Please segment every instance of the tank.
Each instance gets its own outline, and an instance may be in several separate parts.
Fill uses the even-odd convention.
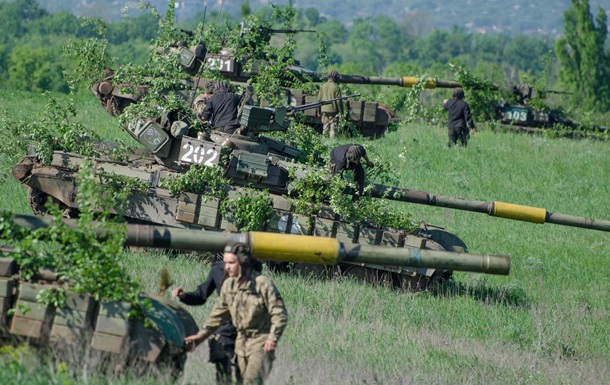
[[[213,132],[209,138],[192,136],[193,130],[186,121],[173,119],[180,114],[166,113],[156,120],[136,121],[126,127],[131,136],[146,148],[146,154],[133,154],[126,160],[113,160],[102,155],[94,160],[97,174],[137,181],[141,187],[132,190],[122,214],[128,222],[169,226],[177,228],[225,232],[240,232],[243,227],[231,210],[223,209],[229,204],[259,193],[268,194],[268,209],[262,222],[257,225],[257,230],[272,233],[307,235],[336,238],[344,242],[365,245],[382,245],[400,248],[411,246],[425,249],[467,252],[467,247],[461,239],[439,227],[421,223],[418,228],[394,228],[382,223],[353,223],[344,220],[327,205],[322,205],[319,211],[305,215],[297,213],[289,196],[293,193],[292,185],[310,166],[293,161],[300,156],[300,150],[263,135],[270,131],[287,129],[289,121],[285,117],[294,107],[275,109],[252,106],[245,106],[241,119],[242,126],[248,127],[247,135],[230,135]],[[77,154],[55,151],[49,164],[44,164],[34,152],[27,155],[13,168],[13,176],[27,186],[28,199],[34,213],[42,214],[46,212],[45,202],[50,199],[59,205],[68,217],[78,216],[78,205],[76,201],[76,175],[85,158]],[[366,281],[378,281],[382,277],[394,286],[422,289],[451,277],[452,271],[429,268],[407,268],[366,264],[340,264],[339,268],[343,273],[357,276]],[[225,181],[215,194],[205,191],[172,193],[167,183],[193,169],[211,170],[222,175]],[[328,270],[311,264],[297,263],[292,266],[297,273],[327,275]],[[276,267],[284,271],[287,265],[279,262]]]
[[[577,124],[558,113],[548,108],[544,109],[535,108],[530,104],[530,100],[537,95],[534,88],[527,84],[519,84],[521,85],[511,87],[511,92],[515,99],[515,103],[499,103],[497,110],[497,118],[503,123],[518,127],[547,128],[553,128],[554,125],[560,124],[567,128],[576,128]],[[551,93],[564,93],[557,91],[547,91]]]
[[[244,86],[252,77],[260,74],[260,69],[267,61],[263,59],[251,59],[245,60],[232,54],[235,50],[231,48],[222,48],[219,53],[208,52],[204,41],[192,46],[187,46],[185,42],[179,42],[166,48],[160,47],[155,50],[159,55],[174,55],[181,67],[190,77],[185,80],[185,92],[182,93],[185,100],[192,103],[194,99],[193,90],[203,87],[210,79],[199,77],[203,66],[237,86]],[[390,107],[374,101],[356,100],[347,100],[345,104],[346,121],[352,124],[364,138],[381,138],[391,123],[401,120]],[[115,81],[113,71],[109,71],[105,78],[95,83],[91,89],[106,110],[113,115],[119,115],[128,105],[139,101],[149,88],[143,84],[133,89],[133,85],[126,86]],[[301,66],[296,59],[287,69],[287,73],[282,80],[284,86],[283,105],[296,107],[317,101],[317,94],[313,95],[298,87],[302,84],[326,82],[326,74],[316,72]],[[336,83],[412,87],[420,82],[420,78],[409,76],[395,78],[373,77],[356,75],[340,74]],[[314,128],[318,133],[322,133],[322,121],[317,107],[303,110],[302,122]],[[428,89],[458,87],[459,83],[452,81],[446,81],[429,78],[424,81],[422,86]],[[280,33],[313,32],[304,30],[280,30],[263,28],[261,33],[268,44],[271,34]],[[264,101],[255,101],[259,106],[266,106]]]
[[[517,131],[521,131],[531,133],[536,133],[554,129],[556,130],[561,129],[561,134],[566,137],[587,137],[601,139],[605,139],[603,134],[607,129],[603,127],[595,126],[586,126],[578,123],[568,118],[559,110],[550,108],[542,103],[542,100],[546,94],[569,94],[571,93],[561,91],[549,90],[544,91],[544,95],[540,95],[535,88],[527,84],[519,84],[521,85],[509,87],[515,102],[509,103],[503,101],[499,102],[495,108],[496,114],[495,118],[502,123]],[[534,98],[538,99],[536,103],[531,103]]]
[[[41,269],[28,281],[20,275],[19,266],[11,256],[12,249],[2,246],[0,253],[0,345],[28,343],[37,348],[51,348],[55,352],[65,352],[77,358],[84,349],[90,351],[89,364],[94,369],[113,372],[129,366],[141,371],[154,368],[169,372],[174,377],[179,377],[183,370],[187,355],[184,338],[198,332],[197,324],[189,313],[175,302],[158,295],[142,293],[140,298],[149,300],[151,305],[142,318],[134,319],[130,315],[130,303],[111,301],[96,301],[93,296],[67,291],[64,305],[59,307],[37,303],[37,295],[43,290],[60,286],[54,273],[47,269]]]
[[[27,343],[39,348],[51,348],[56,352],[77,352],[90,349],[89,365],[97,371],[115,371],[127,367],[142,371],[152,367],[161,372],[168,370],[175,377],[180,376],[187,358],[184,337],[198,333],[197,326],[191,315],[177,303],[159,295],[142,294],[140,298],[149,300],[152,306],[139,318],[130,317],[130,304],[116,301],[97,301],[90,295],[67,292],[64,304],[58,307],[39,303],[36,296],[43,290],[61,286],[52,270],[43,267],[29,281],[22,277],[15,259],[10,257],[11,248],[0,247],[0,345]],[[147,225],[128,224],[126,228],[125,246],[221,252],[227,243],[233,241],[244,242],[250,246],[253,257],[265,261],[288,262],[310,266],[353,266],[374,265],[385,271],[407,268],[453,270],[505,275],[510,272],[510,258],[506,256],[482,255],[423,249],[414,246],[394,247],[346,242],[331,238],[251,231],[242,233],[227,233]],[[32,230],[55,226],[54,218],[12,214],[12,221],[19,226]],[[106,228],[99,221],[94,227],[101,238],[105,236]],[[64,224],[78,228],[78,221],[64,218]],[[99,368],[95,366],[97,362],[103,362]]]

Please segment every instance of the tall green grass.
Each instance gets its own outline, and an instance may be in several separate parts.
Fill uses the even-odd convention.
[[[512,267],[510,276],[493,276],[470,273],[454,273],[454,280],[435,292],[407,293],[360,284],[345,278],[328,281],[316,281],[284,275],[273,277],[287,304],[290,320],[280,346],[269,384],[526,384],[610,384],[610,245],[608,233],[549,224],[533,224],[492,217],[482,214],[395,202],[396,209],[428,223],[443,226],[460,236],[474,253],[511,255]],[[402,187],[467,198],[502,201],[545,208],[549,211],[609,220],[610,151],[608,143],[547,138],[485,130],[476,133],[467,148],[446,148],[446,129],[416,124],[403,126],[383,138],[365,143],[371,158],[390,163]],[[194,256],[157,252],[125,253],[125,268],[140,278],[148,290],[157,292],[158,270],[167,266],[175,282],[190,290],[204,280],[210,264]],[[214,383],[214,369],[207,361],[207,349],[203,346],[190,355],[181,383]],[[91,97],[82,97],[83,119],[110,140],[117,136],[115,119],[107,116]],[[1,175],[0,208],[28,213],[25,190],[8,175]],[[10,114],[23,107],[28,114],[41,110],[42,100],[37,95],[0,92],[1,109]],[[197,320],[203,321],[211,308],[212,304],[189,308]],[[22,383],[38,383],[35,372],[21,371]],[[11,365],[0,365],[0,378],[16,375]],[[342,143],[357,139],[341,138]],[[0,355],[0,361],[11,359]]]

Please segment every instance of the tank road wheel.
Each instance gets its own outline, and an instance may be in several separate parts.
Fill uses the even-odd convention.
[[[46,209],[45,205],[49,198],[49,195],[37,189],[27,186],[27,195],[29,204],[32,210],[35,215],[40,215],[47,214],[48,210]]]
[[[49,213],[45,205],[49,200],[53,203],[58,205],[63,211],[63,216],[66,218],[75,218],[79,215],[76,209],[68,207],[60,201],[56,199],[42,191],[28,186],[27,189],[28,202],[32,210],[35,215],[44,215]]]

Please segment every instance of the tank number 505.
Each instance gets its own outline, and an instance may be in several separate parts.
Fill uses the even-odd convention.
[[[213,148],[207,148],[200,146],[195,147],[190,143],[185,143],[181,148],[186,151],[181,157],[180,159],[182,162],[198,164],[203,164],[206,166],[213,166],[217,163],[218,159],[218,152]]]

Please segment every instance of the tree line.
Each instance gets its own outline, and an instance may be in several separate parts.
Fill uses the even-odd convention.
[[[424,74],[446,79],[453,76],[449,63],[461,66],[482,78],[502,85],[519,83],[533,79],[543,79],[546,86],[553,89],[572,92],[572,103],[586,110],[604,112],[610,107],[610,63],[608,59],[606,15],[600,7],[595,19],[591,13],[588,0],[572,0],[572,6],[564,13],[564,33],[562,38],[556,40],[546,35],[531,34],[527,35],[487,34],[473,33],[457,27],[450,30],[437,30],[422,35],[414,22],[399,23],[386,16],[375,16],[353,19],[349,26],[326,18],[315,8],[298,9],[296,23],[298,28],[314,30],[316,33],[298,33],[295,38],[297,42],[296,58],[304,66],[315,70],[333,68],[343,73],[382,76],[416,76]],[[43,10],[35,0],[18,0],[0,3],[0,20],[4,32],[0,37],[0,83],[4,87],[38,92],[46,90],[68,92],[68,79],[65,75],[76,65],[63,54],[63,47],[72,40],[96,37],[96,32],[93,24],[83,25],[83,19],[62,11],[52,14]],[[104,36],[108,43],[109,52],[118,65],[125,63],[144,64],[149,54],[149,46],[159,27],[157,18],[149,12],[142,12],[139,16],[126,18],[118,22],[108,23]],[[239,20],[214,12],[195,14],[191,19],[181,22],[184,29],[194,29],[200,22],[217,23],[219,28],[239,28]],[[271,13],[271,7],[262,7],[255,12],[263,17]],[[242,7],[242,16],[251,13],[249,2],[245,1]],[[320,55],[320,43],[326,45],[325,56]]]

